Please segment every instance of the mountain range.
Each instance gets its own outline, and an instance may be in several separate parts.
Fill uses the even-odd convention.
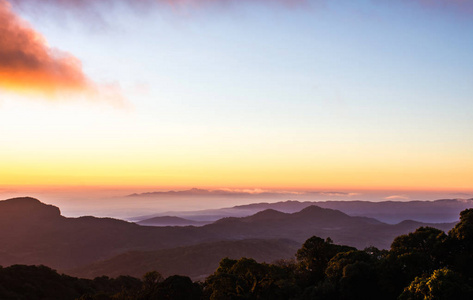
[[[116,277],[122,275],[127,275],[139,278],[148,271],[157,270],[165,277],[177,274],[188,276],[195,280],[205,279],[210,274],[214,272],[217,268],[221,259],[227,257],[233,259],[239,259],[242,257],[250,257],[259,262],[265,262],[270,263],[278,260],[292,259],[297,250],[301,244],[290,240],[271,240],[249,239],[247,240],[225,241],[202,243],[196,245],[151,251],[132,251],[121,254],[104,261],[100,261],[67,271],[68,274],[82,278],[87,278],[91,279],[105,274],[110,277]]]
[[[159,217],[155,217],[136,222],[137,224],[145,226],[202,226],[211,223],[210,221],[195,221],[187,219],[174,216],[157,216]]]
[[[43,264],[67,273],[85,276],[126,274],[132,271],[131,266],[138,266],[134,272],[138,273],[148,268],[163,267],[159,271],[167,275],[170,271],[196,277],[205,275],[206,270],[215,270],[214,264],[227,255],[237,258],[243,256],[260,257],[262,261],[272,260],[278,258],[287,258],[308,238],[315,235],[323,238],[331,237],[335,243],[348,245],[360,248],[375,246],[379,248],[388,248],[394,237],[410,232],[421,226],[430,226],[445,230],[452,228],[455,223],[433,224],[410,221],[404,221],[397,224],[387,224],[373,218],[357,216],[350,216],[340,211],[311,205],[297,212],[287,213],[271,209],[267,209],[246,217],[228,217],[200,227],[190,226],[172,226],[162,227],[144,226],[121,220],[88,216],[76,218],[68,218],[61,215],[59,208],[42,203],[37,199],[25,197],[0,201],[0,265],[6,266],[14,264]],[[187,274],[175,264],[176,269],[170,268],[168,262],[180,262],[189,261],[186,265]],[[208,269],[204,268],[201,264],[207,265]],[[204,252],[209,258],[205,260]]]
[[[182,218],[187,220],[187,222],[182,222],[182,225],[196,225],[191,222],[197,222],[209,223],[225,217],[245,217],[267,209],[272,209],[283,212],[290,213],[295,213],[309,206],[315,205],[319,207],[338,210],[343,212],[351,216],[362,216],[374,218],[380,221],[391,224],[395,224],[407,219],[420,222],[433,223],[449,223],[457,221],[460,212],[465,209],[473,207],[473,198],[471,199],[441,199],[433,201],[382,201],[378,202],[364,201],[299,201],[291,200],[272,203],[264,202],[218,209],[213,209],[193,211],[179,211],[158,213],[135,217],[130,219],[130,221],[141,222],[152,224],[148,219],[166,216],[170,216]],[[163,222],[159,222],[160,226],[169,224]]]

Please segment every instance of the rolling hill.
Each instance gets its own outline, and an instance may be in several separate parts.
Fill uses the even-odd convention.
[[[93,263],[73,270],[66,270],[69,275],[76,276],[83,278],[93,278],[104,275],[111,277],[116,277],[120,275],[128,275],[136,277],[140,277],[147,272],[153,270],[157,270],[166,277],[174,274],[188,276],[195,280],[203,279],[216,270],[219,264],[220,260],[226,257],[236,259],[243,257],[250,257],[259,262],[265,262],[270,263],[279,259],[289,259],[293,258],[300,244],[296,242],[288,240],[254,240],[228,241],[222,241],[207,243],[202,243],[197,245],[152,251],[133,251],[118,255],[110,259]]]
[[[462,210],[473,207],[473,199],[442,199],[433,201],[381,201],[377,202],[365,201],[301,201],[291,200],[272,203],[263,202],[218,209],[213,209],[194,211],[178,211],[161,213],[135,217],[130,219],[132,221],[139,221],[159,216],[171,215],[193,220],[212,222],[225,217],[245,217],[267,209],[272,209],[283,212],[290,213],[295,213],[309,206],[315,205],[324,208],[339,210],[351,216],[362,216],[374,218],[380,221],[391,224],[395,224],[407,219],[429,223],[449,223],[458,221],[459,214]]]
[[[161,227],[143,226],[116,219],[91,217],[67,218],[61,215],[57,207],[45,204],[36,199],[27,197],[0,201],[0,265],[6,266],[14,264],[43,264],[59,270],[72,270],[101,261],[105,261],[125,253],[163,250],[184,247],[197,247],[188,249],[208,249],[208,253],[212,253],[209,244],[219,249],[214,259],[219,260],[225,253],[223,244],[217,242],[251,240],[286,240],[293,240],[299,246],[308,238],[315,235],[323,238],[331,237],[335,243],[344,244],[360,248],[375,246],[379,248],[388,248],[394,237],[410,232],[421,226],[432,226],[447,231],[455,224],[429,224],[412,221],[391,225],[366,217],[352,217],[340,211],[313,206],[309,206],[296,213],[286,213],[273,210],[265,210],[243,218],[225,218],[201,227],[188,226],[180,227]],[[168,250],[173,254],[176,261],[185,257],[185,248],[178,250]],[[266,251],[263,256],[275,258],[277,252]],[[208,246],[198,246],[204,242]],[[159,270],[165,274],[167,270]],[[250,256],[256,256],[252,251]]]
[[[148,219],[147,219],[137,222],[137,224],[145,226],[202,226],[212,222],[200,221],[196,221],[178,217],[174,216],[163,216],[161,217],[156,217]]]

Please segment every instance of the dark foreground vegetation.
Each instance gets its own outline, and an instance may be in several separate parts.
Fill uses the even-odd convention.
[[[242,258],[238,260],[223,259],[218,269],[203,282],[192,282],[190,278],[176,275],[164,278],[157,272],[149,272],[141,279],[125,276],[114,278],[100,277],[90,280],[61,275],[48,267],[16,265],[0,269],[0,299],[130,299],[306,299],[460,299],[473,299],[473,209],[468,209],[461,212],[460,222],[446,234],[440,230],[428,227],[420,227],[415,232],[395,238],[389,250],[379,250],[373,247],[360,250],[348,246],[336,245],[329,238],[323,239],[315,236],[308,239],[298,251],[294,260],[283,260],[271,264],[259,263],[249,258]]]

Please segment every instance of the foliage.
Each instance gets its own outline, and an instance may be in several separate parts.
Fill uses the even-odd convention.
[[[472,299],[473,295],[471,287],[463,282],[459,275],[446,268],[436,270],[429,276],[416,277],[409,286],[405,288],[403,293],[399,297],[400,300],[451,300],[449,299],[463,300]]]
[[[460,212],[460,222],[456,224],[456,226],[450,230],[449,235],[451,239],[448,244],[450,263],[452,269],[469,278],[473,278],[473,209],[468,209]]]
[[[288,299],[290,295],[295,292],[295,281],[289,269],[281,266],[258,263],[254,259],[242,258],[239,260],[233,260],[226,258],[221,261],[219,268],[215,273],[206,279],[204,291],[209,299]]]
[[[361,250],[346,246],[334,244],[330,238],[324,239],[314,236],[308,239],[296,253],[296,260],[281,260],[272,264],[260,263],[250,258],[242,258],[237,260],[226,258],[221,260],[218,269],[202,283],[194,282],[188,277],[176,275],[165,278],[155,271],[146,273],[142,279],[126,276],[111,278],[104,276],[89,280],[62,275],[45,266],[33,266],[15,265],[4,268],[0,267],[0,299],[33,299],[128,300],[177,299],[195,300],[207,299],[211,300],[270,299],[317,299],[321,300],[380,299],[414,300],[473,299],[473,208],[461,212],[460,222],[447,234],[440,230],[428,227],[420,227],[414,232],[396,237],[389,250],[381,250],[371,247]]]
[[[347,246],[335,245],[330,238],[324,239],[315,236],[310,238],[303,244],[302,248],[297,251],[296,256],[299,263],[300,276],[300,280],[306,284],[313,284],[322,281],[325,277],[325,270],[331,258],[335,256],[337,253],[355,250],[355,248]]]

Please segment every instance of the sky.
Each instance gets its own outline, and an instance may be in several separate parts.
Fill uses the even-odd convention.
[[[432,191],[473,194],[473,2],[458,0],[391,1],[381,0],[298,0],[217,0],[67,1],[0,0],[0,188],[4,191],[29,191],[33,189],[124,189],[140,191],[198,188],[215,189],[252,189],[291,191],[328,190],[388,190],[404,199],[398,191]]]

